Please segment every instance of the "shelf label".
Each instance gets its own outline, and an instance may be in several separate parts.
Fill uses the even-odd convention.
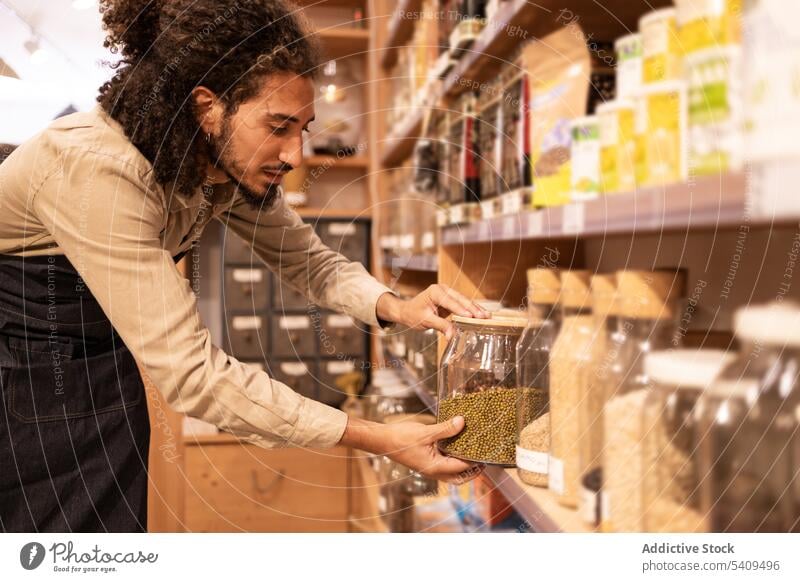
[[[426,232],[422,235],[421,242],[421,248],[425,250],[435,248],[435,236],[434,232]]]
[[[534,211],[529,214],[529,235],[537,236],[541,236],[544,234],[543,221],[543,213],[540,211]]]
[[[550,456],[548,466],[548,489],[558,495],[564,495],[564,465],[563,460],[552,456]]]
[[[567,234],[578,234],[584,231],[585,223],[585,205],[581,203],[574,203],[563,206],[562,223],[562,231]]]
[[[442,209],[437,209],[436,214],[436,223],[438,227],[445,227],[448,223],[448,213],[447,209],[441,208]]]
[[[310,326],[310,318],[307,316],[282,316],[279,320],[279,325],[280,329],[290,330],[303,329],[308,329]]]
[[[518,191],[514,191],[503,196],[502,201],[502,214],[516,214],[521,212],[522,208],[522,193]]]
[[[464,218],[463,205],[455,205],[450,207],[450,220],[451,224],[459,224],[463,222]]]
[[[327,362],[326,369],[328,373],[334,375],[343,374],[355,371],[355,362],[347,360],[342,361],[337,361]]]
[[[414,246],[414,234],[407,234],[400,237],[400,241],[399,248],[403,250],[413,250]]]
[[[516,463],[519,468],[529,472],[546,475],[548,474],[548,466],[549,454],[542,452],[529,450],[516,445]]]
[[[329,315],[326,320],[329,327],[338,328],[346,328],[353,327],[355,324],[353,318],[347,315],[337,314],[333,315]]]
[[[352,222],[334,222],[329,224],[328,229],[328,233],[334,236],[351,236],[356,234],[356,224]]]
[[[484,220],[493,218],[495,214],[494,210],[495,204],[494,198],[486,201],[481,201],[480,205],[481,207],[481,215]]]
[[[263,272],[259,269],[233,269],[233,280],[238,283],[254,283],[261,282],[263,278]]]
[[[234,330],[245,330],[260,329],[262,325],[262,318],[259,316],[234,316],[231,323]]]
[[[284,362],[280,364],[280,368],[282,372],[290,376],[300,376],[308,374],[309,372],[307,365],[301,362]]]

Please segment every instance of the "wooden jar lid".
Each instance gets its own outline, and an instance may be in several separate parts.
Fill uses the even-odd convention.
[[[685,296],[686,280],[686,270],[659,270],[657,271],[617,271],[617,283],[620,315],[633,318],[661,320],[675,318],[678,300]]]
[[[527,270],[528,288],[528,299],[530,303],[536,304],[553,305],[558,303],[561,286],[560,273],[560,269],[546,268],[533,268]]]
[[[589,271],[583,270],[561,271],[561,291],[560,304],[565,307],[576,308],[591,308],[590,283],[591,275]]]

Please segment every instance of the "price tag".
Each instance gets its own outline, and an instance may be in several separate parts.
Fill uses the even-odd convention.
[[[233,269],[233,278],[236,283],[250,283],[261,282],[263,277],[263,272],[259,269]]]
[[[566,234],[579,234],[584,231],[585,221],[585,205],[581,203],[574,203],[563,206],[562,223],[562,231]]]
[[[443,209],[437,209],[436,214],[436,223],[438,227],[443,227],[447,225],[449,220],[448,213],[447,209],[441,208]]]
[[[534,236],[541,236],[544,234],[543,230],[543,213],[540,211],[534,211],[529,214],[529,228],[530,230],[528,234]]]
[[[310,318],[306,316],[282,316],[279,320],[279,327],[286,330],[307,329],[310,327]]]
[[[413,250],[414,246],[414,234],[407,234],[400,237],[400,243],[399,247],[403,250]]]
[[[424,361],[423,354],[420,352],[416,352],[414,355],[414,366],[418,369],[422,369],[424,365]]]
[[[518,191],[514,191],[503,196],[502,203],[502,213],[506,215],[519,213],[522,209],[522,193]]]
[[[492,198],[492,200],[488,200],[480,202],[482,219],[487,220],[493,218],[495,215],[495,202]]]
[[[241,330],[260,329],[262,325],[262,318],[258,316],[236,316],[232,318],[231,324],[234,330]]]
[[[434,232],[425,232],[422,236],[421,243],[421,247],[426,250],[431,249],[435,247],[435,236]]]
[[[464,222],[463,205],[455,205],[450,207],[450,224],[459,224]]]

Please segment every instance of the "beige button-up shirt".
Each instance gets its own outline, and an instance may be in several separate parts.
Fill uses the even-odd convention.
[[[212,218],[218,219],[252,246],[256,254],[287,283],[303,292],[318,305],[350,315],[370,325],[376,325],[376,302],[387,289],[362,267],[323,245],[314,232],[281,200],[267,211],[254,210],[227,185],[214,186],[213,195],[200,189],[189,199],[155,182],[151,164],[127,139],[120,125],[99,108],[63,117],[13,152],[0,167],[0,253],[24,256],[64,254],[73,264],[130,350],[175,410],[199,418],[265,448],[293,445],[319,447],[333,446],[340,441],[348,420],[344,412],[303,397],[268,375],[236,360],[211,343],[210,333],[199,318],[196,298],[187,279],[178,272],[172,257],[189,248]]]

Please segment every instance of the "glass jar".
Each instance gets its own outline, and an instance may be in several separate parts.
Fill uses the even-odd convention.
[[[425,391],[435,399],[437,395],[438,363],[438,335],[435,329],[427,329],[422,334],[422,345],[421,349],[422,359],[422,370],[420,380]]]
[[[735,334],[743,346],[741,353],[720,375],[697,405],[696,447],[700,482],[700,511],[706,517],[708,529],[713,532],[800,532],[800,397],[800,306],[776,303],[771,305],[743,308],[736,313]]]
[[[549,470],[549,488],[556,496],[559,503],[565,506],[575,508],[578,504],[580,469],[579,445],[580,439],[579,410],[581,397],[586,391],[586,385],[590,380],[591,369],[592,343],[595,337],[589,290],[590,276],[589,271],[568,271],[562,273],[560,302],[562,317],[561,328],[552,349],[549,367],[550,373],[550,422],[551,428]]]
[[[439,440],[438,446],[442,452],[463,460],[508,466],[515,466],[516,412],[518,393],[528,389],[518,388],[515,365],[516,344],[527,321],[520,319],[481,319],[453,316],[454,332],[443,355],[439,375],[438,421],[443,422],[457,416],[465,417],[465,427],[457,436]]]
[[[694,450],[697,430],[695,411],[700,397],[735,354],[719,350],[676,350],[649,353],[645,358],[645,372],[654,385],[646,397],[643,413],[643,425],[646,429],[643,447],[642,475],[643,505],[642,525],[645,532],[702,532],[707,530],[699,506],[699,487]]]
[[[602,465],[601,526],[604,531],[642,532],[642,491],[641,487],[643,430],[641,413],[650,383],[644,368],[644,358],[649,352],[667,349],[680,343],[680,336],[675,333],[680,312],[680,300],[685,290],[685,271],[618,271],[617,276],[618,302],[620,317],[620,327],[608,344],[608,355],[603,365],[606,384]]]
[[[619,324],[617,301],[616,279],[614,275],[598,274],[591,278],[591,294],[593,326],[588,366],[590,367],[585,383],[578,387],[584,391],[579,396],[578,414],[579,480],[579,505],[582,518],[587,524],[594,526],[599,525],[601,517],[602,454],[604,434],[604,423],[603,412],[606,399],[606,386],[603,373],[608,351],[609,338],[615,334]]]
[[[516,346],[516,358],[519,386],[530,389],[532,397],[517,404],[517,431],[516,462],[520,479],[527,484],[542,487],[548,486],[548,462],[550,441],[549,394],[549,366],[550,354],[560,328],[561,316],[557,305],[561,286],[559,269],[536,268],[528,270],[528,321]]]

